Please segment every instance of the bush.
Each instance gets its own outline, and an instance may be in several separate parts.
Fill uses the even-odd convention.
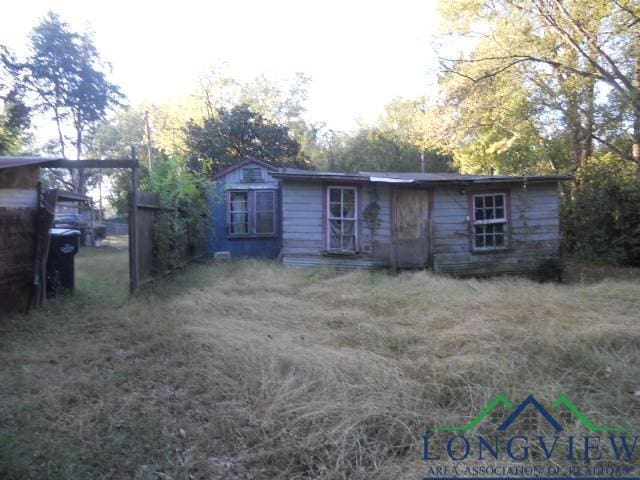
[[[549,282],[562,282],[562,277],[564,269],[564,262],[558,257],[549,257],[541,260],[536,267],[535,278],[542,283]]]
[[[640,266],[640,181],[636,176],[636,168],[634,164],[609,155],[605,155],[598,158],[594,158],[590,164],[580,170],[577,175],[577,186],[571,198],[565,201],[562,210],[562,221],[564,232],[565,251],[585,260],[625,265]]]

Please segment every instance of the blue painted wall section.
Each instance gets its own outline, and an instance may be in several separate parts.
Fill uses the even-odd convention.
[[[228,236],[227,190],[231,188],[253,189],[253,185],[236,183],[237,174],[231,173],[219,179],[209,187],[207,192],[209,205],[213,216],[212,221],[213,227],[207,237],[207,248],[210,256],[217,252],[229,251],[233,258],[244,257],[277,258],[282,247],[282,239],[281,235],[282,227],[282,204],[280,183],[266,174],[271,181],[266,185],[261,185],[262,188],[272,188],[276,190],[277,203],[276,208],[277,215],[276,224],[276,236],[264,237],[233,238]]]

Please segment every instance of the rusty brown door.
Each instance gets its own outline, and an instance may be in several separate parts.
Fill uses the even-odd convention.
[[[428,211],[429,207],[428,194],[426,190],[400,189],[395,191],[394,254],[394,263],[396,268],[419,268],[427,266],[429,254],[429,220]]]

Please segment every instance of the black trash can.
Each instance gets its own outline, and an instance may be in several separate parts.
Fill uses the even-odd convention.
[[[59,293],[70,293],[74,291],[75,277],[75,267],[74,263],[75,255],[78,251],[81,234],[80,230],[59,228],[53,228],[49,230],[50,236],[50,243],[49,252],[47,260],[47,292],[48,296],[54,296]]]

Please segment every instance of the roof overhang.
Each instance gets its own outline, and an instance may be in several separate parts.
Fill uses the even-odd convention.
[[[5,156],[0,158],[0,169],[34,166],[45,168],[62,168],[73,169],[94,168],[98,169],[103,168],[138,168],[138,164],[137,160],[129,159],[106,159],[102,160],[98,159],[74,160],[61,158],[31,157],[24,156],[12,157]]]
[[[68,191],[58,191],[57,196],[57,200],[64,201],[72,201],[89,203],[93,201],[91,197],[74,192]]]
[[[520,176],[452,176],[448,178],[410,178],[406,174],[396,177],[389,175],[376,175],[372,173],[362,174],[348,174],[329,172],[273,172],[272,176],[283,180],[312,182],[316,181],[329,182],[362,182],[381,183],[401,185],[457,185],[519,183],[554,183],[573,180],[572,176],[562,175]]]

